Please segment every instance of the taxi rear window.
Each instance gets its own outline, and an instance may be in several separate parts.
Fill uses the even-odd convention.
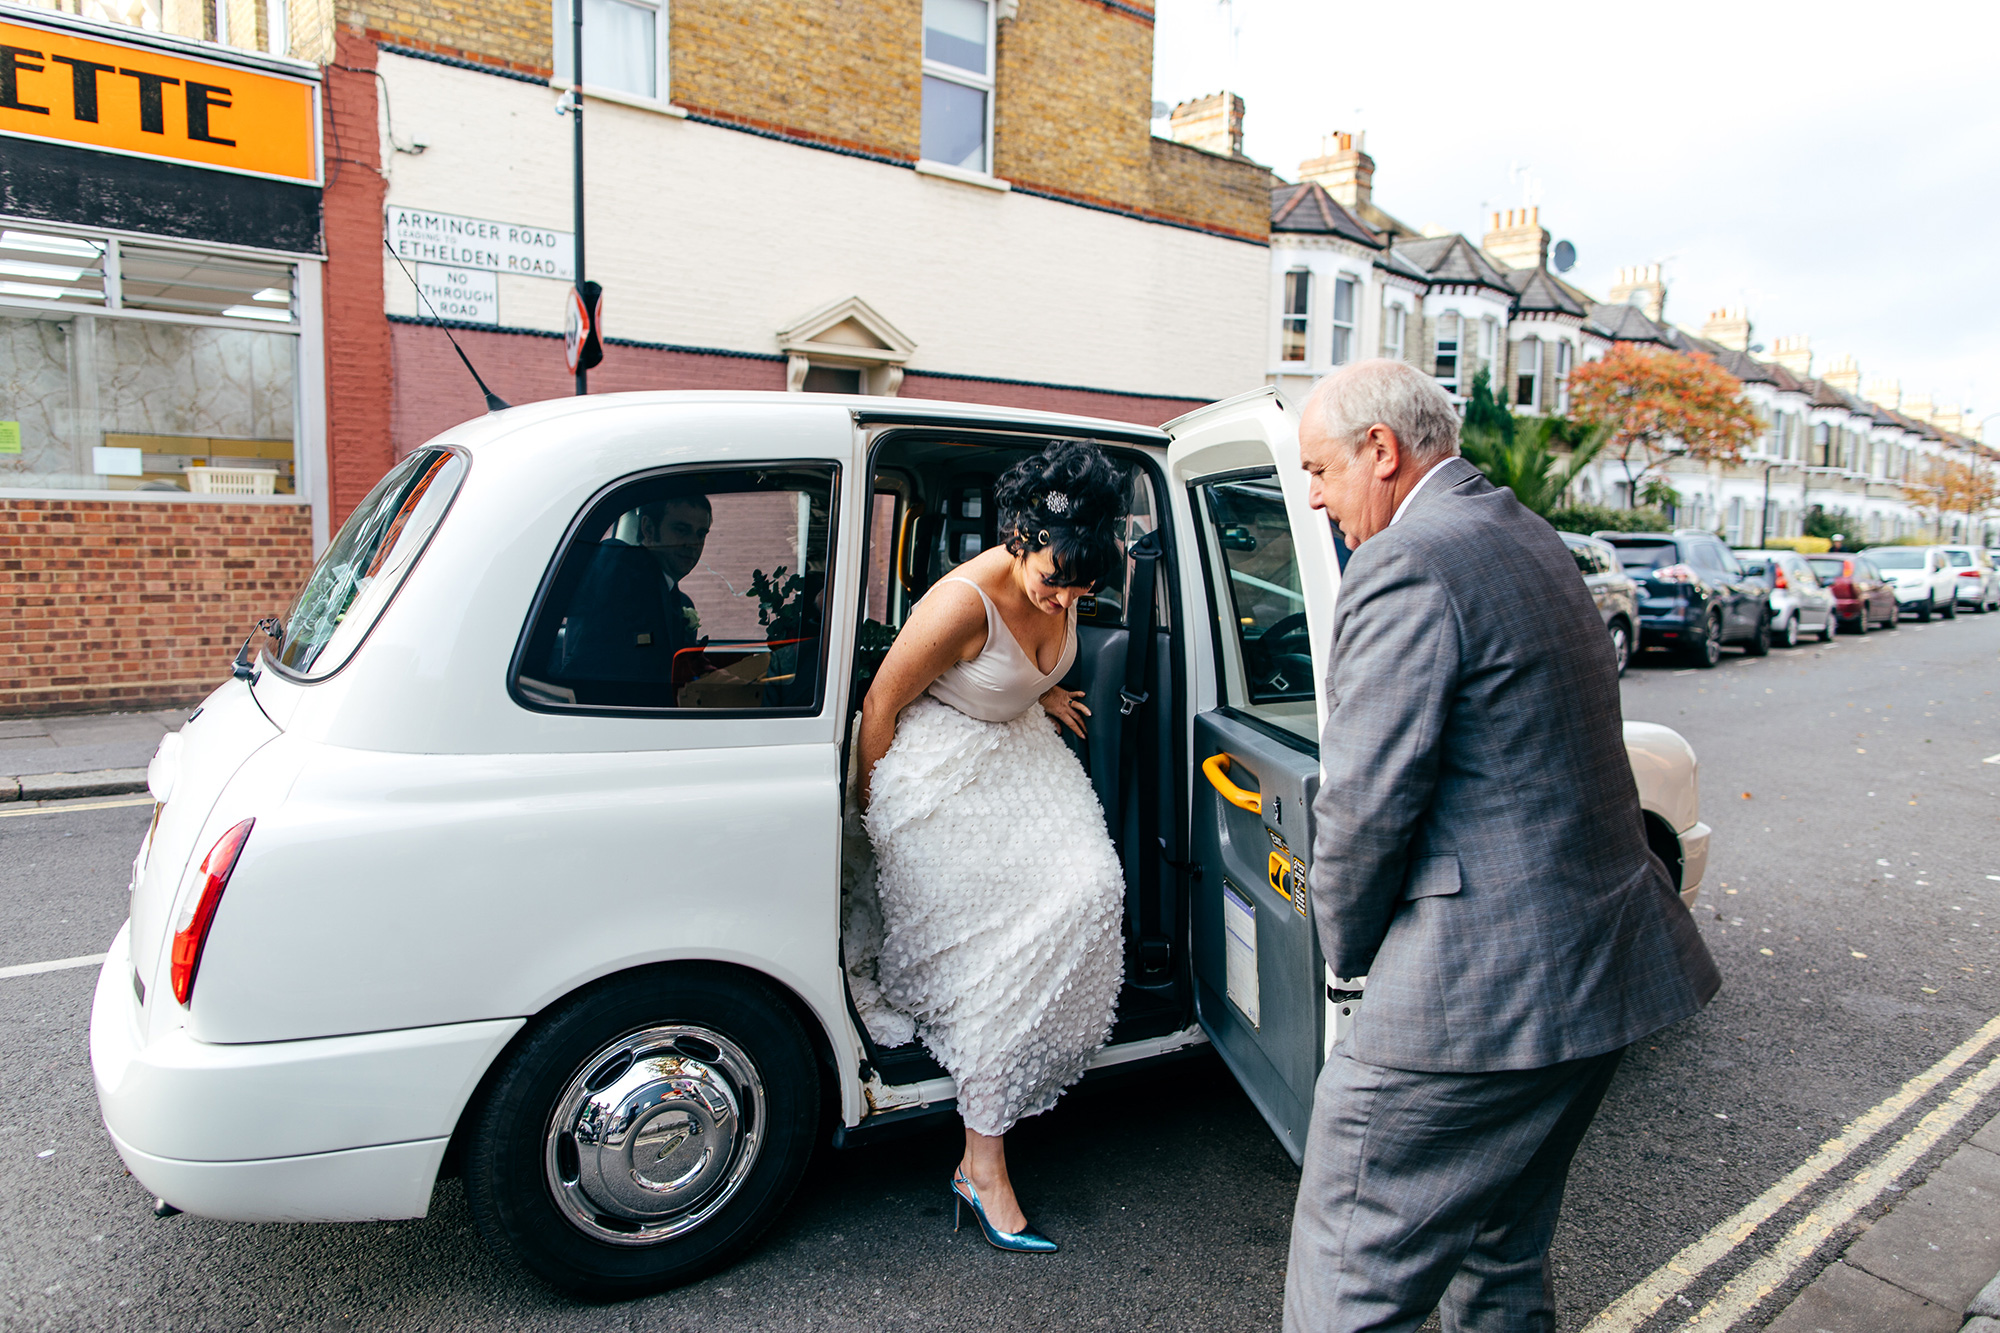
[[[446,449],[422,449],[408,456],[384,477],[342,525],[284,620],[275,654],[267,651],[282,671],[308,680],[324,678],[341,668],[352,656],[413,567],[441,521],[468,467],[464,456]]]

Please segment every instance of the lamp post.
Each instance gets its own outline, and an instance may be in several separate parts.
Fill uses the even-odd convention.
[[[571,90],[573,126],[574,279],[577,302],[589,311],[589,304],[584,300],[585,262],[584,129],[583,75],[584,65],[584,0],[570,0],[572,12],[573,74]],[[575,374],[575,394],[587,395],[588,369],[580,358]]]

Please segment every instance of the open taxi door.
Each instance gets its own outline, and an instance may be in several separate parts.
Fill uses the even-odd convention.
[[[1190,854],[1195,863],[1189,912],[1197,1016],[1205,1032],[1295,1161],[1302,1158],[1315,1081],[1331,1043],[1343,1036],[1356,983],[1337,982],[1325,971],[1306,887],[1313,839],[1312,802],[1319,784],[1319,740],[1326,713],[1323,683],[1341,567],[1336,535],[1325,514],[1308,506],[1308,479],[1299,466],[1295,419],[1270,387],[1217,403],[1167,423],[1169,488],[1176,494],[1177,549],[1195,556],[1180,562],[1191,719]]]

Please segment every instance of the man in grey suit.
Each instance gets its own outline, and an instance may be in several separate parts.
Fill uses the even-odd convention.
[[[1352,550],[1336,605],[1310,888],[1323,955],[1336,977],[1368,979],[1350,1037],[1333,1049],[1317,1085],[1291,1245],[1285,1309],[1286,1333],[1415,1330],[1440,1304],[1447,1333],[1553,1329],[1554,1307],[1546,1257],[1572,1156],[1629,1044],[1699,1010],[1721,979],[1662,863],[1649,851],[1626,751],[1613,652],[1571,556],[1552,528],[1457,455],[1458,417],[1436,380],[1399,361],[1357,362],[1322,381],[1305,407],[1299,441],[1314,506],[1326,510]]]

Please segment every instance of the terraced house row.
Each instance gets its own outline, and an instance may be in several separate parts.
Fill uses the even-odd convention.
[[[1156,133],[1151,94],[1154,13],[1148,0],[582,0],[586,277],[603,285],[607,351],[589,387],[846,391],[1042,407],[1151,423],[1264,382],[1294,393],[1336,364],[1377,353],[1413,360],[1462,397],[1483,368],[1520,412],[1564,412],[1570,372],[1621,339],[1711,350],[1744,377],[1771,421],[1771,510],[1741,508],[1763,465],[1671,475],[1691,520],[1780,532],[1830,496],[1887,532],[1916,521],[1893,470],[1936,451],[1984,452],[1940,416],[1784,359],[1758,362],[1726,329],[1692,334],[1665,323],[1657,271],[1594,299],[1558,276],[1534,210],[1499,215],[1483,238],[1423,235],[1375,205],[1372,163],[1358,135],[1334,135],[1291,184],[1242,153],[1243,103],[1226,92],[1180,105]],[[0,0],[0,607],[0,713],[197,698],[253,619],[283,606],[289,579],[397,457],[486,405],[434,323],[446,321],[500,398],[518,403],[572,392],[561,341],[574,270],[572,0]],[[1617,481],[1601,468],[1584,480],[1592,498],[1617,500]]]

